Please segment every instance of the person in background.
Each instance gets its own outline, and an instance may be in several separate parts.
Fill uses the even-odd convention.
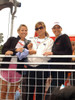
[[[72,49],[72,55],[75,55],[75,41],[71,41]],[[75,61],[75,58],[72,58],[72,61]]]
[[[15,100],[20,100],[21,94],[21,89],[19,87],[16,91],[15,96]]]
[[[52,93],[46,100],[75,100],[75,86],[67,86],[62,88],[59,86],[60,87],[56,87]]]
[[[72,55],[75,55],[75,41],[71,41],[72,49]],[[73,84],[75,87],[75,72],[73,72]],[[73,56],[72,61],[73,62],[75,62],[75,58]],[[72,69],[74,69],[75,71],[75,65],[72,65]]]
[[[55,22],[52,27],[52,30],[55,36],[56,37],[53,45],[52,50],[51,52],[45,52],[44,54],[45,56],[52,55],[72,55],[72,48],[70,40],[68,36],[69,35],[63,34],[62,33],[62,27],[59,22]],[[52,86],[56,86],[54,87],[59,86],[62,84],[64,84],[64,78],[63,80],[64,76],[64,73],[62,72],[58,72],[58,75],[57,72],[53,72],[51,73],[52,77]],[[71,58],[51,58],[50,62],[70,62],[71,60]],[[73,68],[69,65],[53,65],[51,66],[50,64],[50,68],[55,69],[66,69]],[[56,79],[53,79],[54,78]]]
[[[22,74],[24,74],[20,71],[14,71],[10,70],[12,71],[2,71],[0,72],[1,84],[1,100],[6,99],[6,97],[7,93],[8,94],[8,98],[7,99],[9,100],[11,100],[9,99],[14,100],[14,95],[18,87],[18,86],[20,83],[22,79]],[[27,48],[27,45],[31,42],[24,37],[26,37],[28,33],[28,29],[26,25],[22,24],[21,24],[18,29],[17,31],[18,33],[18,37],[11,37],[7,40],[2,49],[2,54],[9,55],[14,55],[18,52],[23,52],[24,48]],[[20,68],[24,68],[24,65],[22,64],[2,64],[1,68],[13,69]],[[13,62],[11,63],[16,62],[22,62],[27,61],[27,58],[25,58],[21,60],[17,59],[19,58],[10,57],[6,57],[2,59],[4,60],[2,61],[7,62],[5,61],[9,62]],[[29,50],[29,52],[26,52],[28,56],[28,53],[33,54],[35,54],[35,51],[33,50]],[[7,89],[9,86],[8,84],[10,83],[9,93],[7,90],[9,89]]]
[[[28,45],[28,48],[31,50],[32,49],[36,50],[36,56],[43,56],[43,53],[50,51],[51,52],[53,44],[53,40],[49,37],[49,35],[46,30],[46,24],[45,26],[44,22],[37,22],[35,26],[35,31],[37,32],[38,36],[39,37],[35,37],[33,38],[35,39],[31,40],[31,44]],[[45,71],[46,72],[42,71],[31,71],[29,72],[28,73],[28,80],[29,78],[28,83],[29,81],[28,87],[29,85],[28,90],[29,90],[28,93],[28,100],[33,100],[33,95],[35,90],[35,99],[38,100],[42,100],[44,99],[45,87],[46,81],[48,77],[50,77],[49,73]],[[43,65],[43,64],[41,65],[38,64],[34,65],[27,65],[27,68],[33,69],[37,69],[35,70],[40,69],[48,69],[48,65]],[[38,58],[28,58],[28,61],[31,62],[46,62],[50,59],[47,57],[48,58],[44,57],[42,58],[40,57]]]

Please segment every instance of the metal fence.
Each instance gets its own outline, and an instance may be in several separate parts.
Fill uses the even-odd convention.
[[[75,84],[75,69],[68,69],[68,65],[72,65],[75,66],[75,63],[73,62],[52,62],[54,63],[50,62],[34,62],[36,63],[30,62],[32,63],[26,62],[4,62],[0,61],[0,64],[11,64],[9,65],[14,64],[12,65],[21,64],[29,65],[31,64],[36,65],[34,64],[43,65],[49,65],[47,66],[54,65],[63,65],[67,66],[67,69],[61,69],[63,68],[59,69],[45,68],[31,68],[33,69],[25,67],[25,69],[7,69],[1,68],[0,71],[0,98],[1,98],[0,100],[38,100],[38,99],[41,100],[48,100],[48,98],[52,93],[53,89],[60,86],[60,88],[63,88],[63,84],[65,86],[74,86]],[[57,57],[57,58],[61,57],[62,58],[70,58],[75,57],[75,56],[69,55],[54,55],[52,56],[53,55],[47,57],[53,58]],[[10,56],[0,55],[1,58],[6,57],[17,57],[15,56]],[[18,72],[22,75],[17,77],[17,74]],[[30,57],[35,57],[37,56],[33,55],[31,56],[27,56]],[[11,77],[10,73],[12,73],[13,77]],[[14,99],[11,99],[13,95],[14,95]],[[44,57],[42,56],[38,56],[37,58],[38,60],[38,57]],[[4,98],[2,99],[2,94]],[[16,83],[13,81],[17,81]],[[6,97],[6,98],[4,97],[5,95]],[[11,86],[11,90],[10,88]]]

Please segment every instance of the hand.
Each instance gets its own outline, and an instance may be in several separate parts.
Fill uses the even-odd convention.
[[[36,51],[34,50],[29,50],[29,54],[31,55],[32,54],[36,54]]]
[[[23,52],[24,48],[18,48],[17,47],[16,52]]]
[[[51,76],[47,78],[45,85],[45,91],[47,92],[51,84],[52,80]]]
[[[27,46],[28,50],[31,50],[33,46],[32,42],[31,44],[30,42]]]
[[[12,55],[13,53],[14,52],[9,50],[5,52],[5,55]]]
[[[43,55],[45,56],[52,55],[53,55],[53,52],[45,52]]]

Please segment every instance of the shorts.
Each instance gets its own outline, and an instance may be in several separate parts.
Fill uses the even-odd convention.
[[[4,80],[11,83],[15,83],[21,81],[22,77],[22,75],[15,71],[11,71],[13,70],[9,71],[1,71],[0,73],[0,77]],[[17,65],[15,64],[10,64],[9,67],[9,69],[16,69],[17,67]]]

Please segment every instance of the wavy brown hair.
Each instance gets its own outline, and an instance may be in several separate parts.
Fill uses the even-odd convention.
[[[35,29],[39,27],[37,26],[40,25],[44,27],[45,28],[46,28],[46,24],[45,26],[44,22],[40,22],[42,21],[38,22],[37,22],[35,26]],[[45,36],[49,37],[49,35],[47,31],[45,32]]]

